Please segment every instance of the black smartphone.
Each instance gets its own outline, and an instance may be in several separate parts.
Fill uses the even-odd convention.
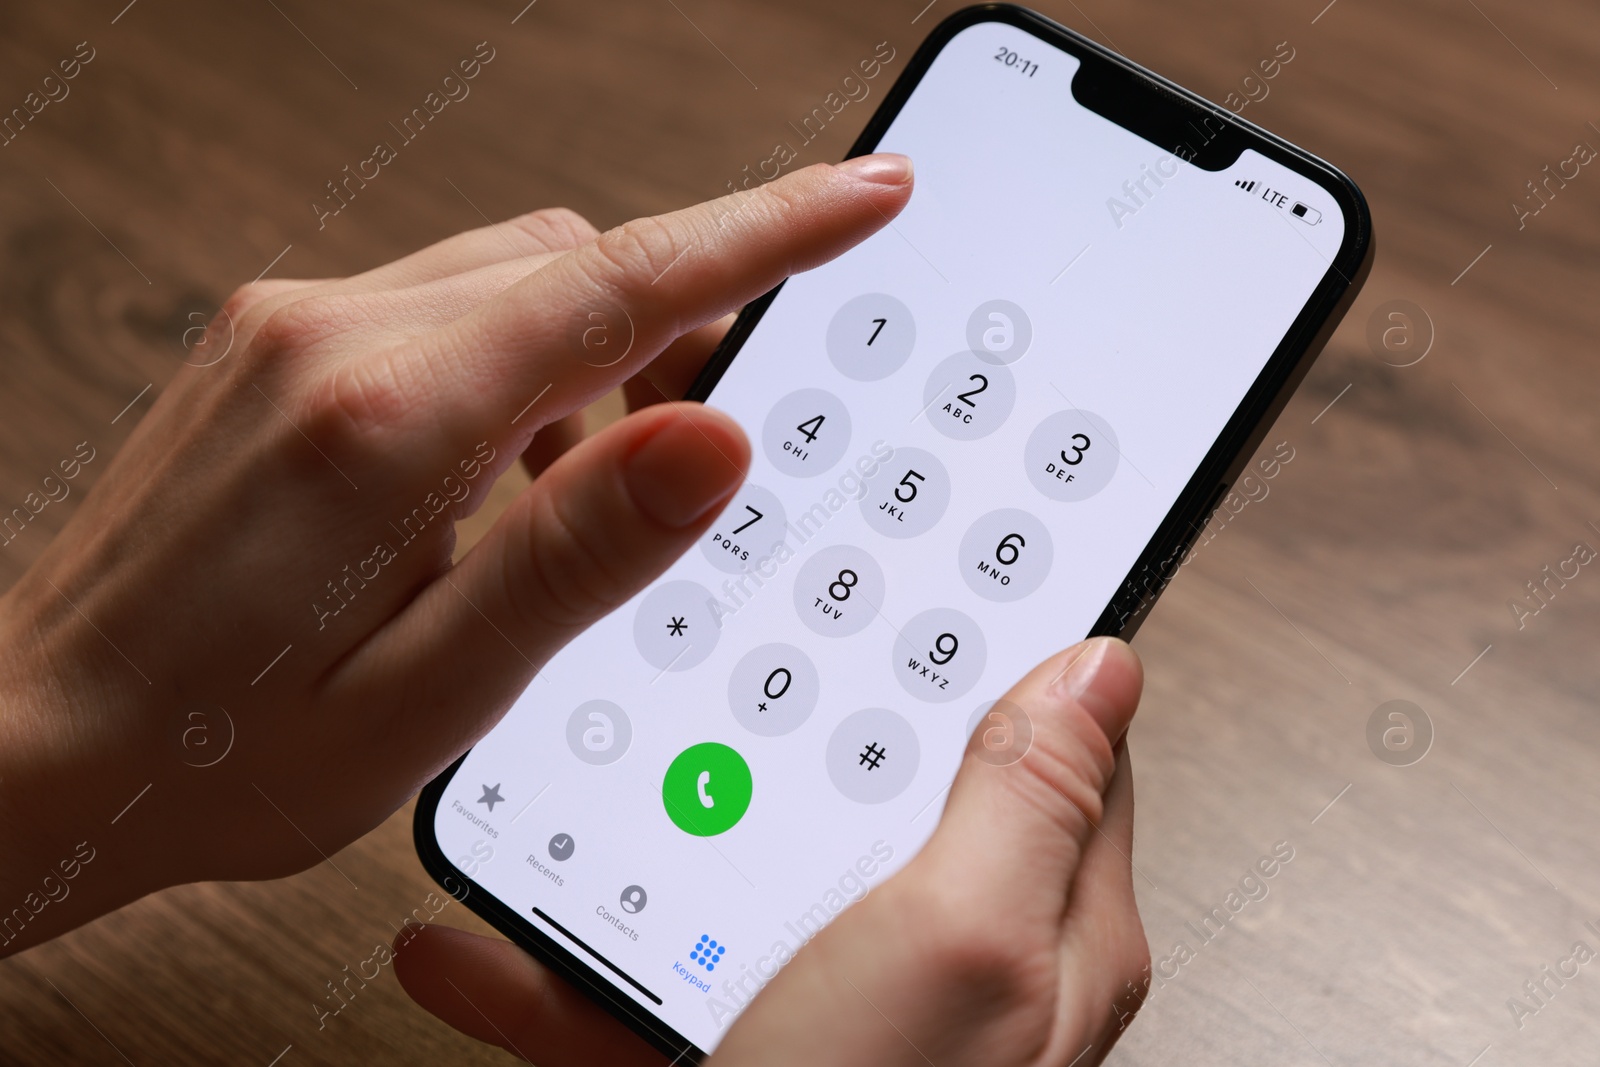
[[[1132,633],[1354,296],[1371,262],[1372,222],[1356,185],[1328,164],[1033,12],[995,4],[962,10],[939,25],[915,54],[850,152],[898,151],[915,160],[916,190],[896,221],[839,259],[790,279],[746,308],[690,395],[736,417],[754,442],[751,476],[700,543],[643,593],[572,642],[549,663],[497,727],[421,793],[414,834],[425,867],[459,899],[599,1001],[670,1057],[709,1053],[746,1003],[834,916],[904,864],[930,836],[969,737],[1000,695],[1042,658],[1088,635]]]

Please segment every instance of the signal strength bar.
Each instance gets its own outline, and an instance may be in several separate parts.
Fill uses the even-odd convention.
[[[1252,192],[1258,183],[1254,180],[1236,180],[1235,185],[1247,192]]]

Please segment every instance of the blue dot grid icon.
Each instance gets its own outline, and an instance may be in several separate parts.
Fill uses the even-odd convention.
[[[727,946],[723,945],[703,934],[692,949],[690,955],[691,961],[698,963],[708,971],[713,971],[727,950]]]

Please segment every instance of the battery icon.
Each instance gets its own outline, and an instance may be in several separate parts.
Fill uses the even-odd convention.
[[[1293,215],[1309,225],[1315,225],[1319,223],[1322,216],[1320,211],[1301,202],[1296,202],[1290,210]]]

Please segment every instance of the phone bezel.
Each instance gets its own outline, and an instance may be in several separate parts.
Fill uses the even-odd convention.
[[[866,154],[878,143],[940,52],[957,34],[980,23],[999,22],[1019,28],[1078,58],[1082,64],[1073,84],[1078,100],[1162,147],[1175,148],[1168,139],[1182,123],[1220,124],[1201,147],[1206,156],[1191,161],[1207,169],[1221,169],[1246,146],[1316,182],[1334,199],[1347,220],[1342,245],[1315,289],[1088,635],[1133,636],[1207,519],[1255,451],[1354,298],[1369,271],[1375,247],[1370,214],[1362,193],[1347,176],[1322,160],[1040,14],[1012,4],[984,4],[962,9],[939,23],[921,43],[846,156]],[[465,753],[421,790],[413,819],[414,842],[424,869],[451,895],[587,994],[662,1053],[696,1063],[706,1054],[638,1003],[624,996],[595,968],[468,877],[445,856],[432,830],[443,792],[465,758]],[[705,401],[782,288],[782,283],[744,307],[685,398]],[[1091,87],[1103,81],[1146,97],[1126,114],[1110,115],[1102,107],[1117,108],[1120,98],[1087,100],[1079,93],[1078,78]]]

